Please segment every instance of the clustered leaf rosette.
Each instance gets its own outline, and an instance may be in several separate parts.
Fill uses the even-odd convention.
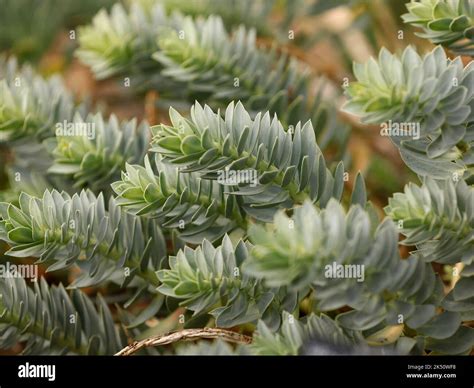
[[[173,23],[173,18],[167,16],[162,4],[156,4],[146,11],[139,3],[132,3],[129,9],[125,9],[122,4],[116,3],[111,9],[109,14],[104,8],[93,18],[91,25],[84,26],[79,28],[79,48],[76,52],[77,57],[91,68],[96,78],[101,79],[130,72],[141,71],[156,67],[151,59],[151,55],[156,49],[157,28]],[[176,23],[179,18],[175,15]]]
[[[151,59],[152,54],[159,49],[157,40],[164,29],[170,28],[176,31],[182,30],[184,22],[182,13],[192,15],[197,17],[196,13],[199,8],[207,15],[223,13],[223,18],[227,21],[233,20],[230,26],[243,23],[250,24],[261,31],[262,22],[256,23],[254,18],[257,12],[263,15],[269,12],[268,5],[264,6],[246,0],[247,9],[242,1],[223,5],[219,0],[196,5],[185,2],[170,5],[170,1],[146,3],[142,2],[131,2],[130,6],[125,6],[120,3],[114,4],[109,12],[104,9],[100,10],[93,19],[91,24],[79,28],[79,47],[76,54],[79,59],[90,67],[98,80],[128,73],[139,76],[141,81],[146,81],[140,77],[147,73],[156,81],[161,82],[165,81],[155,73],[161,69],[157,62]],[[234,18],[238,16],[236,12],[245,12],[245,17],[241,16],[237,22]],[[249,8],[256,12],[249,13]],[[255,23],[248,23],[253,19]]]
[[[176,166],[168,165],[162,162],[158,155],[154,159],[154,168],[147,155],[145,159],[144,166],[127,164],[120,180],[112,184],[112,188],[117,195],[117,203],[138,216],[148,215],[153,218],[157,218],[164,228],[178,230],[181,239],[189,243],[198,244],[205,238],[211,241],[219,240],[226,233],[239,228],[246,231],[247,218],[238,201],[235,197],[225,193],[224,186],[208,180],[200,179],[196,173],[181,173]]]
[[[51,166],[52,160],[42,141],[49,138],[54,137],[54,127],[56,122],[71,119],[76,112],[86,112],[87,104],[76,105],[73,94],[66,89],[60,77],[54,76],[46,79],[40,76],[28,65],[19,66],[16,59],[0,56],[0,142],[9,148],[11,157],[9,157],[4,169],[9,178],[10,187],[1,194],[2,200],[9,198],[13,201],[17,200],[19,192],[23,191],[42,195],[45,188],[55,187],[62,190],[68,190],[72,187],[70,180],[46,175],[46,171]]]
[[[154,271],[160,269],[167,252],[166,243],[158,226],[130,214],[123,213],[112,197],[108,203],[107,208],[101,193],[97,198],[91,191],[83,191],[72,196],[64,192],[46,190],[42,198],[38,198],[22,193],[19,198],[19,206],[6,203],[0,203],[0,238],[11,247],[5,254],[12,257],[35,257],[51,271],[56,271],[76,265],[81,268],[81,275],[72,282],[71,287],[88,287],[113,280],[123,287],[131,286],[153,291],[159,283]]]
[[[408,13],[401,16],[405,23],[406,22],[423,29],[424,33],[417,33],[417,35],[423,38],[428,39],[435,44],[441,44],[459,55],[465,55],[474,56],[474,2],[471,0],[426,0],[416,1],[412,0],[411,2],[406,4]]]
[[[281,314],[283,310],[292,311],[296,308],[298,300],[296,292],[292,292],[282,288],[267,288],[259,281],[241,272],[242,265],[247,259],[250,246],[241,240],[234,246],[227,235],[223,238],[222,245],[216,248],[208,241],[204,240],[202,245],[193,250],[187,246],[175,256],[171,256],[169,261],[170,269],[164,269],[158,272],[158,277],[162,283],[158,290],[164,294],[182,300],[181,304],[196,314],[210,313],[215,319],[217,327],[231,327],[246,323],[256,322],[260,318],[274,329],[278,328],[281,322]]]
[[[158,49],[152,57],[162,65],[162,74],[183,85],[187,85],[185,89],[189,96],[183,96],[190,101],[205,101],[213,105],[226,105],[233,100],[245,100],[247,108],[257,111],[264,109],[281,114],[283,110],[287,111],[292,124],[297,122],[292,112],[299,113],[302,97],[291,104],[298,96],[307,94],[308,72],[299,70],[297,61],[273,50],[262,49],[257,46],[255,30],[241,26],[231,34],[227,32],[222,19],[217,16],[211,16],[205,19],[194,19],[186,17],[180,30],[164,29],[158,38]]]
[[[282,207],[289,208],[308,198],[324,207],[331,197],[340,199],[343,191],[343,166],[340,162],[334,174],[329,171],[316,141],[312,125],[309,121],[303,125],[297,124],[293,131],[286,131],[276,117],[271,118],[269,113],[258,113],[253,120],[240,102],[229,104],[223,117],[207,106],[203,107],[197,102],[191,109],[190,119],[183,117],[175,109],[170,109],[171,125],[161,125],[153,127],[152,151],[160,154],[164,162],[181,166],[181,172],[199,172],[201,179],[218,181],[230,171],[242,174],[247,171],[255,171],[257,179],[232,182],[225,180],[220,182],[227,186],[228,193],[241,198],[243,208],[248,215],[264,222],[271,221],[276,210]]]
[[[27,286],[25,278],[11,276],[1,280],[0,288],[0,347],[6,349],[10,348],[21,341],[25,341],[25,347],[21,354],[38,354],[63,355],[68,354],[97,355],[114,354],[126,345],[125,337],[115,325],[111,312],[103,298],[99,294],[95,304],[85,293],[73,289],[70,296],[61,284],[57,286],[48,286],[44,278],[36,280],[32,287]]]
[[[138,125],[135,119],[128,121],[119,122],[115,115],[111,115],[106,122],[101,114],[89,115],[84,119],[77,113],[71,122],[56,123],[56,137],[47,140],[47,144],[54,161],[48,172],[54,174],[64,175],[72,177],[75,186],[80,188],[87,187],[94,191],[107,190],[111,182],[117,179],[126,163],[136,163],[144,159],[148,146],[148,140],[149,126],[144,122]]]
[[[59,121],[71,119],[78,108],[83,111],[85,107],[76,107],[73,95],[66,89],[60,77],[56,76],[45,79],[34,73],[29,66],[19,67],[14,59],[0,61],[0,141],[28,140],[32,137],[42,140],[49,137],[54,136],[54,124]]]
[[[365,349],[366,344],[363,337],[360,332],[343,329],[332,319],[323,313],[319,316],[313,313],[305,318],[304,322],[297,319],[287,312],[283,312],[282,317],[282,324],[278,331],[271,330],[263,321],[259,321],[254,339],[250,347],[253,353],[260,355],[298,355],[311,353],[315,353],[320,355],[327,354],[337,354],[337,352],[352,351],[359,346],[361,351]],[[315,345],[315,349],[309,349],[311,345]]]
[[[462,314],[458,311],[440,310],[445,297],[442,283],[429,264],[415,258],[401,259],[398,250],[398,233],[392,221],[387,219],[377,226],[377,222],[360,205],[355,205],[346,213],[340,204],[332,199],[325,209],[318,209],[308,202],[295,210],[291,218],[280,212],[275,218],[274,224],[265,226],[255,225],[249,229],[250,240],[254,245],[242,270],[250,276],[263,280],[267,287],[286,287],[290,289],[301,290],[309,286],[312,290],[316,310],[336,313],[335,321],[344,329],[362,331],[367,341],[386,344],[385,335],[375,336],[376,340],[369,338],[377,333],[399,328],[397,334],[388,343],[395,343],[404,332],[408,336],[411,330],[416,332],[417,338],[404,339],[404,348],[410,344],[430,351],[454,354],[470,352],[474,344],[474,330],[462,324]],[[339,312],[343,307],[350,307],[351,311]]]
[[[378,62],[372,58],[365,64],[354,64],[354,72],[357,82],[352,82],[345,92],[349,99],[344,108],[347,112],[360,116],[363,122],[372,124],[393,123],[400,125],[410,125],[414,133],[395,133],[391,138],[400,149],[402,158],[411,169],[422,176],[430,176],[436,179],[452,178],[454,174],[460,176],[464,174],[467,180],[471,175],[474,162],[474,111],[473,107],[474,95],[474,69],[473,62],[464,67],[460,58],[449,60],[441,47],[437,47],[431,52],[422,57],[411,47],[407,47],[400,58],[384,49],[380,51]],[[415,132],[419,127],[419,139]]]
[[[389,204],[385,209],[387,214],[397,222],[401,233],[407,237],[401,243],[410,246],[416,246],[416,250],[410,253],[423,261],[454,265],[461,263],[463,269],[459,268],[460,278],[447,296],[443,299],[442,306],[447,310],[460,313],[464,321],[472,320],[474,316],[474,188],[463,181],[455,182],[449,180],[443,181],[436,181],[426,178],[421,187],[414,184],[408,184],[405,188],[404,193],[396,193],[393,198],[389,198]]]
[[[407,237],[401,243],[405,245],[414,245],[419,249],[412,253],[429,262],[433,261],[445,264],[454,264],[458,262],[462,262],[468,265],[472,264],[474,257],[474,188],[463,181],[455,182],[451,180],[437,181],[426,177],[422,186],[410,183],[406,186],[403,193],[395,193],[393,197],[389,199],[389,204],[385,209],[388,216],[398,223],[400,232]]]

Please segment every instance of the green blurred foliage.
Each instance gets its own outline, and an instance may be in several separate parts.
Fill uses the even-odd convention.
[[[42,55],[51,45],[60,30],[74,27],[80,24],[87,23],[100,8],[110,6],[116,1],[110,0],[0,0],[0,24],[1,28],[0,39],[0,50],[9,52],[17,57],[21,61],[29,61],[34,62],[40,59]]]

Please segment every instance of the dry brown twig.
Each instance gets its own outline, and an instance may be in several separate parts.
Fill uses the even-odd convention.
[[[134,342],[115,354],[117,356],[128,356],[146,347],[166,345],[180,341],[192,341],[202,339],[220,339],[232,343],[249,344],[252,342],[252,338],[248,336],[231,331],[218,328],[205,328],[201,329],[186,329],[179,331],[155,336],[139,341]]]

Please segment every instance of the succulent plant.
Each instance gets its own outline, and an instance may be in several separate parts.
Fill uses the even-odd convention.
[[[418,174],[435,178],[452,178],[454,174],[468,179],[472,174],[473,159],[474,111],[472,107],[474,99],[474,67],[472,62],[464,67],[460,57],[453,60],[448,59],[442,48],[438,47],[422,57],[411,47],[407,47],[400,58],[384,49],[381,50],[377,61],[371,58],[366,64],[354,64],[354,73],[357,81],[350,84],[346,91],[348,100],[343,109],[360,117],[363,122],[373,124],[381,124],[381,135],[390,137],[399,148],[402,157],[406,164]]]
[[[402,16],[404,22],[409,23],[415,26],[423,29],[423,33],[417,33],[420,37],[428,39],[433,43],[443,45],[457,54],[464,55],[474,56],[474,2],[471,0],[422,0],[419,2],[413,0],[407,4],[408,13]]]

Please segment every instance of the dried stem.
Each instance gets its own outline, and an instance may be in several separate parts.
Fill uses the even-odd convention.
[[[253,341],[251,337],[227,330],[216,328],[205,328],[201,329],[187,329],[179,331],[151,337],[140,341],[136,341],[115,354],[118,356],[125,356],[130,355],[146,347],[165,345],[180,341],[192,341],[202,339],[220,339],[234,343],[249,344]]]

